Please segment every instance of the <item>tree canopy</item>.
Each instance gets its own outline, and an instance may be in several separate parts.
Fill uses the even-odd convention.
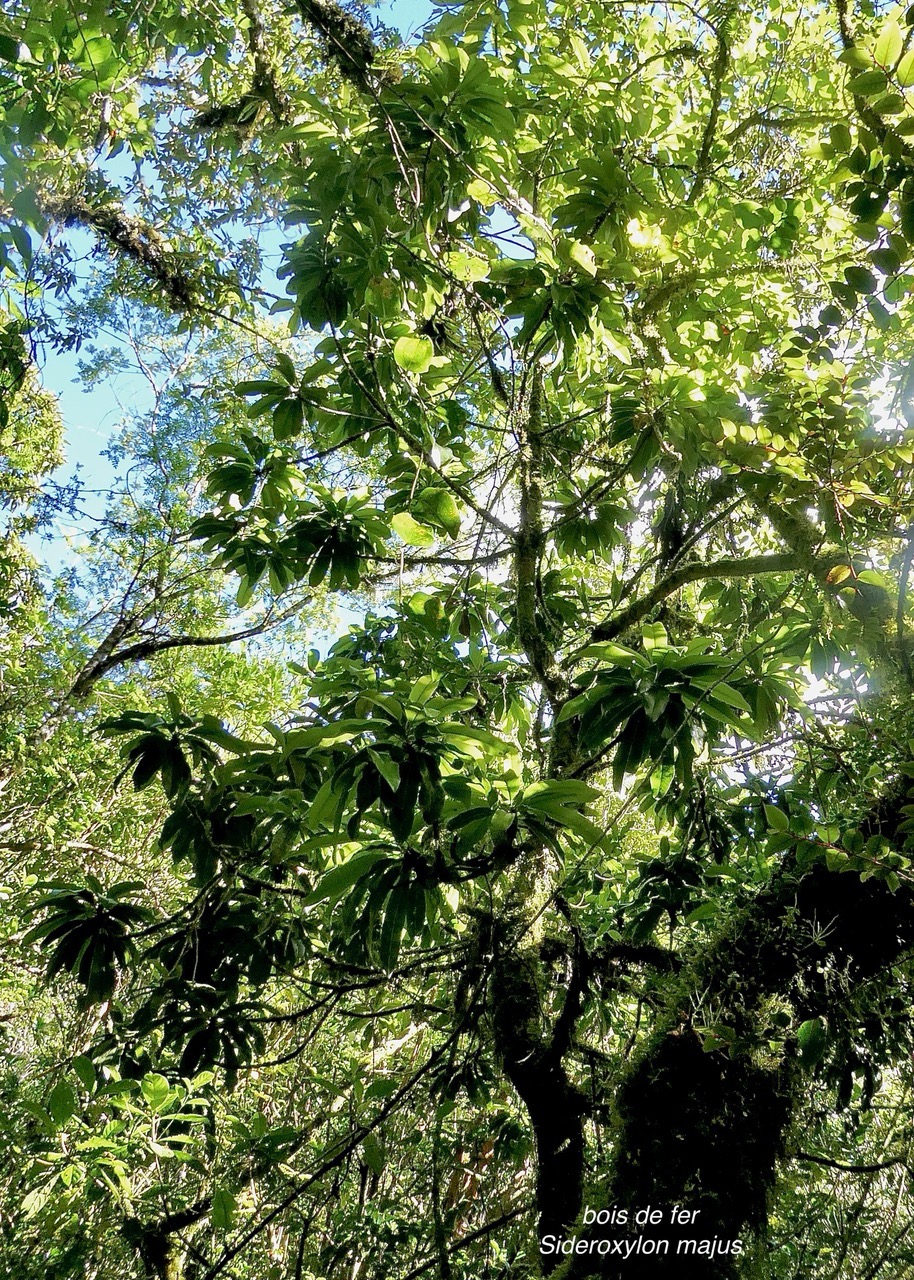
[[[487,0],[441,5],[413,39],[336,0],[203,4],[9,1],[0,29],[0,376],[2,887],[4,897],[0,1232],[8,1275],[156,1280],[525,1277],[899,1277],[911,1274],[914,919],[914,470],[914,10],[869,3]],[[102,500],[55,478],[63,426],[40,369],[52,352],[77,353],[85,386],[110,386],[132,368],[148,387],[108,445],[116,479]],[[64,514],[83,531],[64,573],[42,567],[35,535]]]

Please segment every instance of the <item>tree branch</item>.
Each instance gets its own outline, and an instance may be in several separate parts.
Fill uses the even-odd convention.
[[[543,633],[542,619],[537,608],[539,563],[544,540],[541,479],[542,467],[542,374],[535,366],[531,372],[531,382],[526,408],[526,420],[519,426],[519,449],[518,472],[520,490],[519,521],[515,547],[516,598],[515,617],[519,640],[535,674],[554,703],[561,698],[564,682],[555,666],[554,655]]]
[[[164,293],[174,311],[193,310],[199,303],[204,281],[194,278],[185,256],[172,249],[154,225],[130,213],[117,203],[92,204],[84,196],[74,195],[66,198],[40,200],[41,212],[50,219],[62,222],[66,226],[81,225],[93,231],[98,237],[136,262]]]
[[[304,20],[316,30],[323,43],[327,60],[335,64],[341,75],[363,92],[371,94],[374,89],[368,74],[376,61],[378,50],[367,26],[332,0],[297,0],[297,8]]]
[[[845,1164],[830,1158],[801,1151],[797,1151],[789,1158],[811,1163],[843,1172],[858,1174],[866,1174],[880,1172],[886,1169],[906,1164],[906,1157],[898,1156],[884,1161],[871,1164]]]
[[[453,1255],[519,1217],[531,1211],[533,1205],[528,1203],[503,1214],[483,1226],[464,1236],[448,1246],[448,1254]],[[415,1267],[404,1276],[402,1280],[416,1280],[438,1264],[438,1254]]]
[[[379,1110],[371,1122],[354,1128],[333,1154],[324,1159],[314,1172],[297,1185],[257,1222],[247,1229],[236,1243],[225,1248],[219,1259],[206,1271],[200,1280],[212,1280],[224,1273],[229,1264],[260,1234],[324,1176],[344,1163],[368,1133],[373,1132],[399,1105],[420,1080],[430,1072],[446,1055],[464,1029],[461,1024],[454,1030],[445,1043],[431,1053],[427,1059]]]
[[[693,563],[682,566],[663,578],[652,588],[620,613],[597,625],[591,633],[590,642],[612,640],[643,619],[662,601],[689,583],[715,578],[724,579],[744,578],[776,573],[801,572],[807,569],[806,557],[792,551],[760,554],[737,559]],[[815,559],[817,569],[826,571],[847,559],[845,552],[823,554]]]
[[[215,636],[201,636],[179,635],[162,639],[150,638],[119,649],[111,645],[111,639],[119,627],[114,628],[112,633],[78,675],[64,701],[75,701],[84,699],[97,681],[115,667],[144,660],[166,651],[177,648],[208,647],[224,645],[263,634],[289,619],[302,605],[298,603],[273,618],[234,632]]]
[[[753,128],[788,130],[793,127],[811,126],[832,124],[835,120],[834,113],[829,114],[810,112],[791,115],[772,115],[764,111],[753,113],[733,128],[725,137],[728,144],[732,145]]]
[[[241,7],[247,21],[246,42],[254,64],[254,72],[249,91],[233,102],[217,105],[198,112],[193,118],[192,125],[200,129],[215,129],[234,125],[242,134],[251,133],[268,107],[276,123],[281,124],[287,119],[289,104],[287,96],[281,88],[276,68],[269,54],[263,17],[254,0],[241,0]]]
[[[694,205],[706,182],[710,165],[710,156],[716,133],[723,94],[724,79],[730,62],[730,49],[727,28],[729,20],[729,14],[721,22],[717,35],[717,49],[712,67],[711,100],[709,115],[703,134],[695,169],[695,178],[686,201],[687,205]]]
[[[906,679],[910,688],[914,690],[914,672],[912,668],[908,638],[906,634],[905,617],[909,579],[914,557],[914,525],[907,532],[907,546],[902,556],[896,612],[896,635],[900,662]]]

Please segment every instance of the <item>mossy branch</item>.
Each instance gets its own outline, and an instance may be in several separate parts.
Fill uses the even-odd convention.
[[[302,17],[318,34],[323,45],[326,59],[336,66],[342,76],[363,92],[371,94],[375,88],[369,74],[377,59],[378,50],[368,28],[364,23],[333,0],[297,0],[297,8]]]
[[[665,576],[648,591],[617,614],[598,624],[591,633],[590,642],[613,640],[635,625],[647,618],[656,606],[687,584],[712,579],[728,580],[773,574],[807,572],[810,566],[807,557],[799,552],[785,551],[707,562],[696,562],[684,565]],[[846,562],[847,557],[845,552],[830,552],[816,557],[813,563],[817,573],[823,574],[836,565]]]
[[[104,242],[136,263],[164,295],[173,311],[189,311],[200,305],[205,283],[191,271],[184,255],[174,250],[155,227],[143,219],[127,212],[121,205],[111,202],[93,203],[80,194],[56,199],[44,199],[41,203],[42,213],[51,220],[60,222],[69,227],[82,226],[92,231]]]

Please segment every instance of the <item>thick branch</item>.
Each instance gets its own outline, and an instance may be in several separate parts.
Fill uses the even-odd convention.
[[[542,379],[540,371],[534,368],[531,374],[531,384],[526,411],[526,420],[520,424],[518,432],[519,451],[518,474],[520,491],[519,510],[519,524],[515,547],[516,601],[515,614],[518,637],[534,672],[553,701],[560,699],[564,684],[555,666],[554,655],[543,632],[542,619],[537,608],[540,557],[544,540],[542,487]]]
[[[252,91],[259,93],[268,103],[274,118],[278,123],[282,123],[287,114],[287,100],[279,85],[276,69],[269,54],[263,18],[254,0],[241,0],[241,5],[248,22],[247,41],[254,63],[254,76]]]
[[[655,584],[653,588],[614,617],[597,625],[591,633],[591,641],[606,641],[614,639],[648,616],[659,603],[689,583],[711,579],[730,579],[751,577],[776,573],[795,573],[807,570],[806,559],[803,555],[790,551],[755,555],[737,559],[693,563],[681,566]],[[825,571],[846,560],[846,553],[838,552],[818,556],[815,563],[818,571]]]
[[[209,647],[226,645],[262,634],[290,618],[301,605],[297,604],[276,617],[234,632],[215,636],[201,636],[179,635],[162,639],[150,638],[119,649],[111,641],[119,627],[114,628],[109,636],[78,675],[67,695],[67,701],[77,701],[85,698],[97,681],[114,668],[126,664],[146,660],[162,652],[177,648]]]
[[[914,553],[914,525],[907,532],[907,546],[902,556],[898,597],[896,609],[896,635],[900,662],[909,687],[914,690],[914,676],[909,649],[909,640],[906,633],[905,618],[908,586]]]
[[[835,123],[834,113],[822,113],[810,112],[780,115],[759,111],[748,116],[725,135],[727,141],[731,146],[754,128],[788,131],[792,128],[811,127]]]
[[[717,49],[712,69],[710,110],[703,135],[696,164],[695,178],[687,199],[687,204],[691,205],[695,204],[706,182],[710,166],[710,157],[717,129],[723,93],[724,82],[730,59],[730,49],[727,31],[728,18],[724,17],[717,36]]]
[[[296,0],[299,13],[317,32],[323,42],[327,59],[336,65],[342,76],[363,92],[372,93],[373,87],[368,74],[375,62],[378,51],[367,26],[332,0]]]
[[[263,17],[254,0],[241,0],[241,6],[248,23],[246,34],[248,48],[253,59],[254,71],[250,90],[236,101],[208,108],[196,114],[192,123],[196,128],[214,129],[233,125],[245,134],[253,130],[268,106],[276,123],[283,123],[288,115],[288,98],[280,86],[278,74],[269,53]]]
[[[844,1172],[859,1174],[871,1174],[901,1165],[906,1164],[906,1159],[900,1156],[872,1164],[845,1164],[829,1158],[801,1151],[797,1151],[791,1158]]]
[[[566,1024],[552,1028],[550,1034],[542,1034],[542,969],[537,946],[521,946],[508,930],[499,931],[508,935],[501,946],[497,941],[489,993],[489,1009],[496,1047],[505,1073],[527,1110],[536,1143],[536,1201],[540,1235],[561,1234],[576,1219],[581,1207],[585,1147],[583,1127],[585,1100],[569,1077],[562,1056],[562,1040],[569,1037],[579,1010],[579,994],[569,995],[572,1007]]]
[[[81,225],[93,231],[101,239],[136,262],[163,292],[174,310],[181,311],[193,309],[199,302],[202,282],[189,271],[186,259],[170,247],[156,228],[144,220],[129,213],[120,205],[109,203],[94,205],[82,196],[72,196],[67,198],[42,201],[42,211],[48,218],[62,222],[66,226]]]

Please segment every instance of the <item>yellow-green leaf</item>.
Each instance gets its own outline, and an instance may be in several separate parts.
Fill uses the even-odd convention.
[[[904,88],[914,85],[914,50],[911,50],[902,57],[895,74],[895,77],[899,85]]]
[[[425,337],[417,337],[403,336],[395,341],[393,353],[395,361],[400,368],[409,373],[418,374],[424,373],[430,366],[434,355],[434,349],[431,340]]]
[[[568,255],[571,261],[590,276],[595,276],[597,272],[597,263],[592,249],[588,246],[579,241],[571,241],[568,247]]]
[[[898,59],[902,51],[904,39],[899,23],[891,19],[884,24],[876,41],[874,49],[874,61],[885,68],[893,66]]]
[[[403,542],[410,546],[427,547],[433,545],[435,541],[435,535],[430,529],[416,521],[409,513],[401,512],[395,514],[391,519],[391,528]]]
[[[781,810],[777,806],[766,804],[764,808],[765,815],[768,826],[773,830],[779,832],[788,832],[790,824],[788,816]]]

